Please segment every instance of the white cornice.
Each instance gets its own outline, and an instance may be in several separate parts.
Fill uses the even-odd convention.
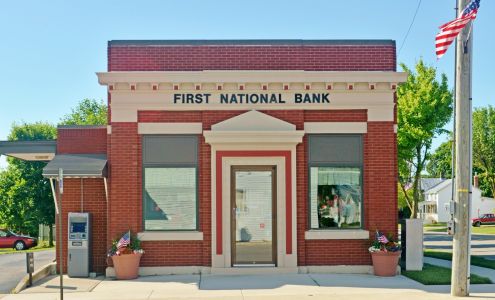
[[[383,82],[388,83],[396,83],[405,82],[407,78],[407,73],[403,72],[381,71],[306,71],[296,70],[280,71],[276,70],[262,71],[255,71],[243,70],[237,71],[221,70],[217,71],[213,70],[206,70],[204,71],[145,71],[123,72],[119,71],[107,72],[97,72],[98,80],[101,85],[106,85],[118,83],[195,83],[199,84],[204,83],[243,83],[247,82],[268,84],[269,83],[309,83],[320,82],[325,83],[342,82],[346,83],[349,82],[356,83],[360,82],[373,83]]]

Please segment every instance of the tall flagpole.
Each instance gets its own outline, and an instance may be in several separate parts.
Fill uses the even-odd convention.
[[[470,37],[470,31],[472,26],[472,22],[463,28],[457,38],[456,43],[456,49],[455,108],[456,127],[455,140],[456,144],[455,175],[455,195],[454,199],[455,203],[453,248],[452,265],[452,276],[451,295],[456,296],[469,296],[469,255],[470,251],[469,238],[470,222],[469,218],[471,183],[471,147],[470,143],[471,139],[471,62],[472,40]],[[458,6],[461,10],[467,6],[469,0],[458,0]]]

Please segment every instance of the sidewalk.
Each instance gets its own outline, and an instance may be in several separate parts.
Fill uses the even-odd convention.
[[[213,275],[181,275],[141,277],[135,280],[125,281],[119,281],[106,279],[88,284],[88,279],[79,279],[71,282],[72,285],[79,285],[78,281],[85,282],[87,289],[67,290],[63,299],[103,299],[108,300],[117,299],[121,300],[130,299],[233,299],[275,299],[279,300],[306,299],[364,299],[369,300],[380,299],[384,300],[393,299],[450,299],[450,286],[424,286],[403,276],[399,276],[391,278],[382,278],[369,275],[347,274],[290,274],[286,275],[239,275],[235,276]],[[35,300],[58,299],[58,289],[52,287],[42,292],[39,289],[34,293],[28,289],[17,295],[7,295],[1,300],[19,300],[30,299]],[[495,298],[495,284],[471,286],[471,295],[483,299]]]

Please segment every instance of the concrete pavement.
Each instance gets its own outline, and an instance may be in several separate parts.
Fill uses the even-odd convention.
[[[286,274],[282,275],[188,275],[150,276],[128,281],[102,280],[88,291],[65,292],[64,299],[103,299],[108,300],[117,299],[121,300],[130,299],[278,299],[282,300],[301,299],[364,299],[368,300],[379,299],[452,299],[449,295],[450,286],[424,286],[403,276],[399,276],[391,278],[383,278],[370,275],[350,274]],[[20,300],[33,299],[37,300],[58,299],[58,290],[42,293],[30,293],[29,289],[20,294],[7,296],[1,300]],[[484,299],[495,298],[495,285],[476,285],[471,287],[472,295]],[[78,285],[78,281],[85,281],[89,279],[74,279],[72,285]]]
[[[14,253],[4,254],[0,255],[0,294],[5,294],[9,293],[26,274],[26,256],[23,252],[21,253]],[[55,259],[55,250],[51,249],[51,250],[42,251],[38,251],[34,252],[34,260],[35,270],[51,262]]]

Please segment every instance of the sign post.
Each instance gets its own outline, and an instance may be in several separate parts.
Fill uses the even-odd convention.
[[[63,300],[63,240],[62,211],[62,197],[64,188],[63,181],[63,169],[59,167],[59,171],[58,178],[59,184],[58,217],[58,226],[57,230],[59,234],[58,233],[58,238],[57,243],[59,246],[59,258],[58,262],[59,266],[60,290],[60,300]]]
[[[34,253],[30,252],[27,252],[26,255],[26,262],[27,272],[29,275],[29,287],[32,286],[33,282],[32,281],[32,274],[34,271]]]

